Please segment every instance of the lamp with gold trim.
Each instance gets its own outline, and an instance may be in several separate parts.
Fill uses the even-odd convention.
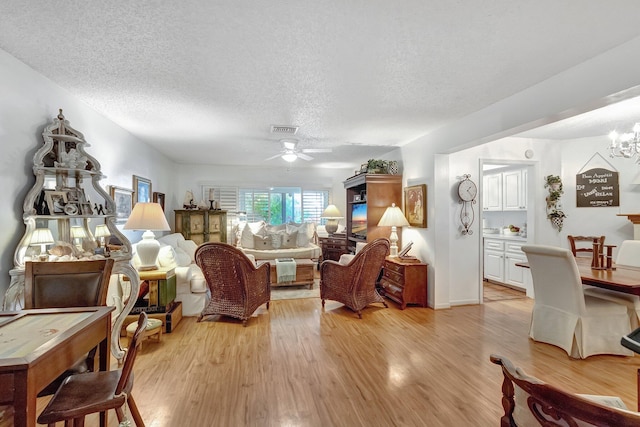
[[[142,240],[136,244],[137,253],[141,263],[137,270],[143,271],[150,270],[154,270],[158,268],[156,264],[157,259],[160,248],[160,244],[155,238],[153,231],[169,231],[170,227],[165,217],[163,210],[159,203],[144,203],[140,202],[135,204],[133,209],[128,219],[123,228],[127,230],[146,230],[142,236]]]
[[[390,226],[391,228],[390,240],[391,244],[390,249],[390,257],[398,257],[398,248],[397,244],[398,238],[397,231],[397,227],[402,227],[410,225],[406,219],[401,209],[392,202],[392,206],[388,207],[379,222],[377,226]]]

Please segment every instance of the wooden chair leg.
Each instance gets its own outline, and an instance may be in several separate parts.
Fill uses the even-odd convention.
[[[117,416],[118,422],[120,423],[124,420],[125,416],[124,412],[123,407],[117,407],[119,408],[115,408],[115,409]]]
[[[145,425],[138,408],[133,397],[134,396],[129,395],[127,400],[131,415],[137,427],[145,427]]]

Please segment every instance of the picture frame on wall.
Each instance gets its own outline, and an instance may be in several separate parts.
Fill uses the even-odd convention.
[[[147,203],[152,202],[152,184],[150,180],[133,174],[133,190],[134,194],[133,201],[133,205],[138,202]]]
[[[133,205],[133,190],[115,186],[110,186],[110,195],[115,203],[115,207],[116,223],[125,223],[131,213]]]
[[[427,228],[427,208],[426,204],[427,196],[427,187],[425,183],[420,185],[410,186],[404,188],[404,212],[407,220],[411,226],[422,228]]]
[[[165,194],[163,193],[157,192],[153,192],[153,202],[160,204],[160,207],[161,205],[163,212],[165,209]]]

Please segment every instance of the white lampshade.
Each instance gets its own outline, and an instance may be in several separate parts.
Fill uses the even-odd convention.
[[[325,226],[328,233],[332,234],[336,232],[338,227],[338,221],[342,216],[339,210],[334,204],[329,204],[325,209],[321,215],[321,217],[327,219]]]
[[[160,244],[155,238],[153,231],[169,231],[170,227],[165,217],[161,206],[157,203],[144,203],[138,202],[134,207],[132,212],[123,228],[129,230],[146,230],[142,236],[142,240],[136,244],[138,256],[141,262],[138,270],[152,270],[157,269],[156,263],[158,254],[160,249]]]
[[[390,249],[390,257],[397,257],[398,249],[397,245],[398,237],[396,227],[410,226],[402,210],[393,203],[391,207],[388,207],[380,220],[377,226],[391,226],[391,231],[390,240],[391,244]]]
[[[94,234],[96,238],[107,237],[109,237],[111,234],[106,224],[101,224],[96,226]]]
[[[82,226],[72,226],[70,229],[70,233],[72,238],[76,238],[81,239],[88,237],[87,236],[86,232]]]
[[[40,260],[46,261],[48,257],[46,253],[46,244],[54,244],[54,239],[51,231],[47,228],[37,228],[32,232],[29,245],[34,246],[40,245]]]

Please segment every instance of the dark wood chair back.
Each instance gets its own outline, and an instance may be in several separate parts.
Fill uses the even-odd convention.
[[[514,367],[508,359],[498,355],[490,355],[490,361],[501,366],[503,375],[502,394],[502,403],[505,413],[501,418],[500,423],[501,427],[528,426],[578,426],[623,427],[640,425],[640,414],[603,405],[593,400],[566,391],[527,375],[522,369]]]
[[[25,262],[25,309],[99,306],[106,305],[106,298],[109,281],[114,261],[110,258],[102,260],[54,262]]]
[[[574,256],[593,256],[593,243],[599,243],[599,249],[601,254],[604,246],[605,236],[580,236],[568,235],[567,237],[569,241],[571,251]]]
[[[121,375],[115,390],[115,396],[119,395],[123,392],[129,395],[133,386],[133,381],[131,376],[137,353],[141,343],[142,335],[147,325],[147,314],[143,312],[139,314],[138,325],[129,343],[129,345],[121,371]]]

